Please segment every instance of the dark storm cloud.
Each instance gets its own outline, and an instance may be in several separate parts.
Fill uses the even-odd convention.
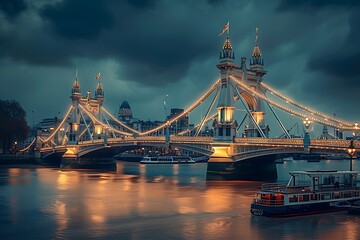
[[[298,1],[300,0],[281,0],[281,1],[278,7],[278,10],[282,11],[293,10],[299,11],[299,8],[309,10],[317,10],[320,8],[324,8],[329,7],[333,8],[342,7],[346,7],[359,6],[360,2],[355,0],[304,0]]]
[[[14,1],[27,4],[12,12],[0,6],[0,59],[9,65],[0,66],[1,73],[6,73],[9,85],[15,78],[20,86],[22,80],[28,88],[37,88],[40,96],[41,91],[55,84],[57,89],[64,89],[63,96],[55,96],[59,103],[45,102],[49,105],[67,104],[68,94],[66,87],[71,86],[75,69],[79,67],[81,85],[84,91],[92,88],[95,83],[91,79],[98,70],[102,73],[108,104],[113,101],[114,110],[119,107],[117,101],[128,100],[134,111],[141,112],[145,118],[163,115],[163,112],[149,111],[151,102],[156,109],[163,105],[162,97],[169,93],[169,107],[174,100],[174,107],[184,107],[189,104],[207,88],[220,75],[215,66],[225,36],[218,37],[219,32],[228,20],[230,20],[230,38],[235,52],[237,65],[243,55],[249,60],[254,44],[255,26],[260,28],[259,44],[265,61],[265,67],[268,72],[265,76],[265,82],[297,100],[325,112],[340,112],[344,115],[353,116],[351,109],[347,109],[346,99],[360,88],[358,68],[359,68],[359,1],[293,1],[211,0],[194,1],[190,0],[175,1],[159,0],[154,1],[108,0],[99,1],[71,0],[48,1],[44,0]],[[32,99],[32,95],[23,90],[19,99]],[[32,73],[17,74],[17,69],[23,69]],[[14,96],[21,93],[15,90],[11,92]],[[11,70],[3,71],[7,66],[12,66]],[[319,94],[328,93],[322,95],[319,102]]]
[[[135,7],[139,9],[146,9],[155,7],[155,6],[157,2],[157,0],[135,0],[137,1],[130,0],[126,0],[126,2]]]
[[[194,60],[205,58],[215,46],[216,37],[208,38],[210,33],[200,26],[210,20],[196,15],[189,17],[193,10],[179,11],[175,8],[169,9],[166,0],[161,4],[157,1],[115,1],[111,0],[105,1],[100,1],[95,4],[88,4],[88,0],[74,1],[65,0],[53,5],[47,5],[41,9],[40,15],[48,24],[48,28],[65,39],[57,44],[64,46],[58,49],[59,53],[54,52],[54,59],[63,61],[67,63],[74,55],[79,54],[87,58],[108,57],[114,58],[128,66],[123,71],[127,79],[150,85],[161,85],[170,81],[175,82],[179,80],[184,76]],[[206,3],[193,3],[199,7],[206,7]],[[69,40],[79,41],[76,47],[72,47],[73,43]]]
[[[74,1],[70,0],[65,0],[52,5],[47,5],[40,11],[40,15],[45,19],[49,21],[56,33],[63,37],[71,39],[93,39],[98,37],[103,30],[111,27],[114,23],[114,16],[109,12],[107,1],[92,1],[90,5],[88,0],[78,0]]]
[[[19,14],[25,10],[26,10],[27,6],[25,2],[25,0],[1,0],[0,3],[0,10],[4,12],[9,19],[11,19],[15,18]]]
[[[277,9],[280,14],[289,13],[293,14],[301,18],[305,21],[309,20],[313,22],[313,28],[308,25],[301,25],[295,29],[302,33],[306,32],[311,29],[309,33],[313,38],[311,42],[308,42],[308,46],[298,47],[298,49],[309,49],[309,45],[317,46],[314,51],[310,51],[305,64],[307,72],[315,74],[313,78],[307,79],[303,79],[298,94],[310,102],[319,97],[319,93],[323,93],[318,105],[324,108],[328,112],[334,111],[341,112],[345,115],[352,115],[354,110],[352,105],[348,101],[353,101],[352,97],[357,95],[360,88],[360,84],[358,80],[360,76],[359,67],[360,69],[360,46],[358,40],[360,36],[360,14],[359,1],[338,1],[334,0],[326,1],[315,1],[310,0],[298,1],[282,0],[278,5]],[[345,23],[332,26],[330,20],[342,15]],[[343,32],[343,36],[339,35],[334,39],[330,37],[336,35],[334,31]],[[327,27],[320,27],[327,24]],[[314,32],[313,29],[320,29]],[[298,44],[301,45],[301,40]]]

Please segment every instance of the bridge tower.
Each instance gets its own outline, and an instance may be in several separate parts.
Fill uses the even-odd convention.
[[[101,108],[102,104],[104,101],[104,93],[102,85],[99,78],[95,93],[95,100],[97,100],[97,118],[101,123],[102,121],[102,117]],[[95,124],[94,127],[95,127],[94,132],[94,136],[97,138],[101,138],[104,130],[102,125],[98,124]]]
[[[79,111],[80,113],[79,104],[81,97],[82,99],[80,85],[76,74],[75,82],[74,80],[70,98],[72,99],[73,111],[71,115],[71,119],[69,123],[69,132],[67,141],[71,143],[77,141],[78,139],[77,138],[80,124],[80,120]]]
[[[249,71],[247,71],[246,66],[246,59],[242,57],[241,69],[244,81],[246,79],[248,85],[254,90],[261,94],[264,94],[265,90],[258,84],[262,82],[264,76],[267,72],[264,68],[264,62],[260,48],[258,44],[258,28],[256,28],[255,44],[250,61]],[[265,125],[264,118],[265,113],[264,108],[264,102],[260,98],[253,96],[248,96],[249,94],[243,93],[246,101],[254,118],[256,123],[262,130],[266,137],[268,137],[269,130],[268,126]],[[249,119],[249,125],[245,129],[245,133],[246,137],[262,137],[258,129],[253,120]]]
[[[217,107],[218,114],[218,118],[214,120],[213,125],[215,133],[214,132],[215,140],[217,141],[232,142],[236,134],[236,128],[238,125],[236,120],[234,120],[234,113],[235,109],[234,100],[234,89],[230,82],[230,77],[237,66],[234,61],[235,61],[235,57],[230,40],[229,39],[229,35],[227,34],[219,59],[221,61],[215,66],[220,70],[221,78],[221,87],[220,94]]]

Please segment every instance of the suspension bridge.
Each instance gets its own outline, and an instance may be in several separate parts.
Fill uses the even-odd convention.
[[[120,121],[107,110],[104,105],[104,91],[99,77],[94,98],[88,91],[85,97],[81,95],[80,83],[76,77],[72,87],[71,96],[71,104],[63,118],[52,132],[38,135],[32,144],[37,150],[38,157],[43,160],[55,161],[60,158],[62,166],[91,166],[100,167],[106,157],[111,157],[120,152],[147,147],[179,148],[210,157],[208,164],[208,178],[235,179],[251,179],[255,176],[266,178],[276,177],[276,169],[274,161],[278,157],[302,153],[337,154],[346,154],[346,150],[350,144],[349,140],[335,139],[310,139],[308,126],[311,122],[334,128],[341,132],[357,133],[359,129],[358,125],[329,115],[302,104],[282,94],[262,81],[267,72],[264,67],[264,61],[258,42],[258,32],[256,31],[255,44],[248,67],[246,57],[241,58],[240,65],[236,64],[235,56],[228,33],[221,50],[217,66],[221,76],[197,99],[181,113],[167,120],[152,129],[144,131],[131,127]],[[191,129],[170,135],[168,127],[206,103],[207,112],[198,123]],[[306,121],[305,137],[301,138],[292,138],[285,126],[277,114],[278,109]],[[269,126],[265,124],[265,105],[269,109],[283,133],[284,138],[269,138]],[[213,137],[198,136],[207,122],[212,122],[214,133]],[[246,112],[241,119],[235,119],[235,109],[240,106]],[[248,123],[245,127],[242,137],[237,137],[237,132],[247,119]],[[359,150],[360,144],[355,143],[354,148]]]

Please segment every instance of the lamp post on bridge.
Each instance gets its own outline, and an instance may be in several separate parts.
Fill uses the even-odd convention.
[[[355,158],[356,152],[356,150],[354,144],[354,140],[351,140],[350,143],[349,147],[347,148],[347,152],[349,156],[350,160],[350,171],[352,171],[352,166],[353,158]]]
[[[309,151],[310,141],[309,129],[311,122],[309,119],[310,118],[305,118],[305,121],[304,119],[303,123],[305,126],[304,144],[304,149],[307,151]]]

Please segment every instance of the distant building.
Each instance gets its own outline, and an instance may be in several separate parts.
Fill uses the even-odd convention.
[[[123,122],[128,124],[131,120],[133,118],[132,113],[132,112],[131,108],[129,104],[126,100],[124,101],[123,101],[119,109],[118,115],[118,119]]]

